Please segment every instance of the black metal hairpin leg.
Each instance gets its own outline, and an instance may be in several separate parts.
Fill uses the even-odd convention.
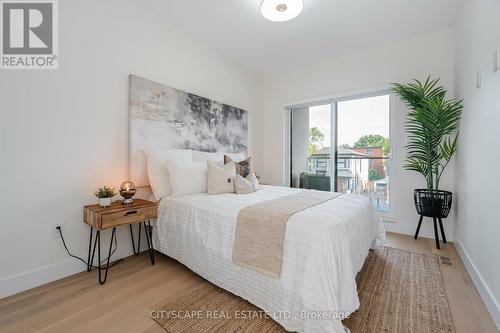
[[[90,272],[92,267],[93,259],[93,253],[92,256],[92,262],[91,259],[92,239],[93,237],[93,227],[90,227],[90,234],[89,247],[88,254],[87,267],[87,271]],[[95,250],[95,245],[94,247],[94,252]]]
[[[114,227],[112,232],[109,249],[106,266],[106,268],[101,268],[100,241],[100,232],[98,229],[96,236],[96,240],[98,248],[98,263],[99,277],[99,281],[101,285],[105,283],[107,278],[107,274],[108,272],[113,242],[115,236],[116,238],[116,227]],[[105,278],[102,278],[101,273],[102,270],[105,270],[104,277]]]
[[[433,218],[434,231],[435,235],[436,247],[438,249],[440,249],[439,238],[437,227],[437,219],[435,218]]]
[[[134,237],[132,225],[129,225],[132,243],[133,251],[136,256],[140,253],[141,229],[142,225],[144,227],[147,244],[151,262],[154,266],[154,253],[152,237],[152,228],[150,220],[148,220],[147,223],[144,221],[139,223],[138,239],[137,243],[138,243],[137,249],[136,251]]]
[[[148,248],[152,265],[154,265],[155,261],[154,255],[154,251],[152,237],[152,227],[150,221],[151,220],[148,220],[146,225],[146,222],[143,222],[145,231]]]
[[[141,232],[141,224],[144,222],[140,222],[142,223],[139,223],[138,240],[137,252],[136,250],[135,247],[134,237],[133,233],[132,224],[129,225],[131,237],[132,245],[134,254],[137,255],[140,253]]]
[[[91,226],[90,240],[89,249],[89,255],[87,263],[87,271],[90,272],[93,267],[94,257],[95,257],[95,253],[98,241],[98,237],[100,243],[100,231],[98,230],[96,230],[96,237],[94,243],[93,249],[92,251],[92,255],[90,255],[91,252],[90,251],[91,247],[90,247],[92,240],[92,233],[93,229]]]
[[[421,215],[419,221],[416,231],[414,238],[415,239],[419,238],[418,237],[419,231],[422,223],[423,217],[423,215]]]
[[[443,242],[444,243],[446,244],[447,243],[445,234],[443,225],[442,220],[443,219],[439,218],[438,217],[440,228],[441,233]]]

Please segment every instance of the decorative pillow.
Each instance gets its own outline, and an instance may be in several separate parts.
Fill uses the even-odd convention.
[[[237,162],[235,162],[236,173],[240,175],[244,178],[248,176],[251,172],[251,164],[250,166],[251,157],[249,157],[244,160]],[[233,161],[229,156],[225,155],[224,156],[224,164],[226,164],[232,161]]]
[[[207,162],[199,161],[167,161],[166,164],[168,170],[172,195],[174,197],[190,194],[199,193],[203,193],[207,191]]]
[[[240,175],[236,173],[235,184],[235,190],[237,194],[246,194],[251,193],[256,191],[257,189],[254,184],[250,181],[244,178]]]
[[[224,154],[221,152],[209,152],[197,151],[193,151],[193,160],[196,161],[208,161],[210,160],[216,162],[221,165],[223,165],[224,159]]]
[[[212,161],[207,162],[208,169],[207,190],[208,194],[233,193],[235,192],[235,182],[236,172],[234,160],[222,166],[220,166],[216,163]]]
[[[188,149],[151,149],[144,153],[147,155],[147,173],[151,189],[157,201],[161,200],[165,196],[171,195],[171,191],[168,172],[165,164],[167,160],[188,161],[192,161],[193,157],[192,150]]]
[[[259,191],[260,187],[259,181],[255,173],[250,173],[245,179],[251,182],[254,186],[257,191],[258,189]]]

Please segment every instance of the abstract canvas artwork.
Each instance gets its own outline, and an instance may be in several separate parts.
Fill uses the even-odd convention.
[[[149,185],[147,177],[145,152],[149,149],[160,148],[180,148],[211,152],[221,151],[229,153],[246,152],[247,148],[248,116],[247,111],[154,82],[134,75],[129,75],[130,113],[130,178],[140,186],[145,186]]]

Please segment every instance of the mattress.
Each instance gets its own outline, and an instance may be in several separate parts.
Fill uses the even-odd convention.
[[[278,279],[237,265],[231,261],[237,214],[241,209],[252,204],[289,195],[304,190],[277,186],[262,186],[261,190],[250,194],[240,195],[232,193],[214,195],[198,194],[162,199],[159,208],[159,215],[153,237],[155,249],[175,259],[209,281],[245,299],[264,310],[287,330],[301,332],[345,332],[340,317],[356,310],[359,306],[355,277],[362,267],[369,250],[380,231],[379,222],[375,219],[373,207],[368,199],[362,196],[345,194],[297,213],[288,220],[284,243],[282,272]]]

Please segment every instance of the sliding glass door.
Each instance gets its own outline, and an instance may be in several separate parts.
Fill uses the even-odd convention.
[[[371,97],[341,101],[337,103],[337,154],[336,191],[346,193],[362,194],[369,197],[377,210],[385,212],[389,211],[390,139],[389,135],[390,113],[390,95]]]
[[[332,136],[331,125],[332,114],[331,109],[331,103],[296,109],[291,110],[291,176],[290,183],[292,187],[330,191],[333,189],[332,182],[332,159],[331,140]]]
[[[324,104],[292,109],[290,118],[291,122],[290,139],[290,184],[294,187],[364,195],[370,198],[377,211],[388,212],[390,208],[390,94],[384,94],[370,97],[335,100]]]

